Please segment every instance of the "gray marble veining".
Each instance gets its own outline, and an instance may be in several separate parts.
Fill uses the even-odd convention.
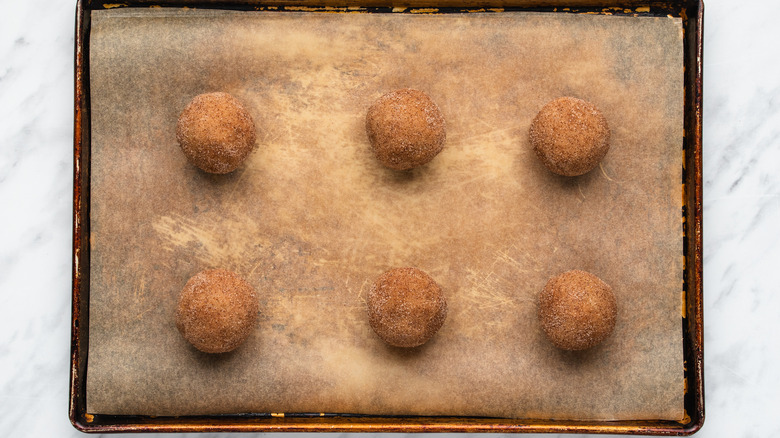
[[[773,15],[780,11],[780,5],[775,2],[750,2],[738,6],[724,2],[709,2],[705,14],[704,212],[705,222],[705,389],[707,416],[701,436],[780,436],[779,401],[780,375],[775,371],[780,355],[780,343],[776,338],[780,316],[780,237],[777,226],[780,221],[780,178],[777,171],[780,157],[780,54],[775,46],[780,34],[773,24]]]
[[[705,220],[705,372],[707,421],[697,437],[751,437],[780,436],[780,374],[775,370],[780,362],[780,275],[780,142],[780,27],[775,25],[780,5],[772,0],[736,2],[709,0],[705,12],[704,207]],[[0,0],[0,428],[7,436],[80,436],[67,421],[70,311],[71,242],[73,43],[75,1],[27,2]]]
[[[2,1],[0,10],[0,136],[0,342],[0,430],[10,436],[61,436],[74,435],[67,419],[70,291],[72,140],[72,77],[74,6],[68,2],[48,2],[44,4]]]

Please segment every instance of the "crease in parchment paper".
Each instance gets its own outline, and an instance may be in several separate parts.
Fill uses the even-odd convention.
[[[90,41],[91,141],[91,256],[87,409],[90,413],[172,415],[254,412],[317,412],[615,420],[683,418],[681,170],[683,92],[682,29],[680,19],[510,12],[430,15],[243,12],[188,10],[119,9],[93,12]],[[260,323],[245,344],[232,353],[215,356],[196,352],[177,332],[173,318],[178,293],[191,275],[212,266],[235,270],[260,294]],[[382,168],[371,155],[365,132],[365,110],[381,94],[402,86],[422,89],[439,105],[447,121],[446,148],[428,165],[402,174]],[[536,297],[549,277],[570,269],[585,269],[611,284],[620,304],[615,334],[596,349],[578,353],[557,351],[543,336],[536,320]],[[409,351],[388,347],[369,329],[364,298],[374,278],[395,266],[418,266],[443,285],[450,313],[440,332],[426,345]],[[227,91],[243,101],[258,125],[258,148],[241,168],[229,175],[206,175],[189,164],[176,143],[175,126],[179,113],[193,96],[210,91]],[[612,129],[611,148],[599,167],[579,178],[553,176],[535,158],[527,137],[529,123],[544,104],[563,95],[593,101],[604,113]]]

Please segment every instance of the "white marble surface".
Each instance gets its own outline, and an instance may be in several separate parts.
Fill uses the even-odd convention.
[[[780,236],[780,52],[779,1],[707,1],[705,17],[704,195],[705,224],[705,370],[706,422],[698,437],[780,437],[780,374],[776,370],[780,361]],[[0,431],[5,437],[80,436],[67,419],[71,265],[71,242],[73,47],[75,0],[18,1],[0,0]]]

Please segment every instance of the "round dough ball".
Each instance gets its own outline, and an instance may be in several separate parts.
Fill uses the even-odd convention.
[[[181,334],[197,349],[207,353],[222,353],[232,351],[243,343],[250,335],[256,323],[259,306],[257,296],[253,288],[237,274],[223,269],[204,270],[190,278],[181,292],[176,313],[176,325]]]
[[[422,91],[411,89],[400,89],[381,96],[368,110],[366,118],[366,129],[371,146],[378,160],[386,167],[396,170],[407,170],[428,163],[443,149],[446,136],[445,131],[445,120],[437,105]]]
[[[561,97],[546,104],[532,121],[529,132],[530,141],[538,157],[550,171],[563,176],[579,176],[591,170],[603,159],[609,149],[610,130],[605,118],[596,106],[583,100],[571,97]]]
[[[398,347],[414,347],[424,344],[440,329],[446,319],[447,305],[440,286],[424,272],[416,268],[395,268],[382,274],[374,283],[368,294],[367,305],[369,322],[373,330],[388,344]]]
[[[580,270],[572,270],[551,278],[547,283],[539,297],[538,315],[542,328],[550,341],[559,348],[566,350],[582,350],[593,347],[609,337],[615,326],[617,311],[617,303],[611,287],[594,275]]]
[[[191,163],[206,172],[220,174],[232,172],[245,160],[255,146],[256,134],[254,122],[249,113],[238,100],[223,91],[198,95],[185,107],[178,120],[176,135],[182,150]]]

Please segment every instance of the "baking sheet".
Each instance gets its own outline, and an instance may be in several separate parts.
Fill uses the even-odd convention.
[[[683,389],[681,326],[682,257],[681,196],[682,142],[682,33],[680,19],[537,13],[405,14],[346,14],[125,9],[93,12],[90,47],[92,156],[90,335],[86,408],[91,413],[167,415],[250,412],[333,412],[578,419],[682,419]],[[224,267],[241,273],[261,294],[260,326],[244,346],[229,355],[211,356],[195,352],[179,335],[172,320],[177,294],[191,275],[207,267]],[[613,337],[597,349],[583,353],[560,353],[546,342],[535,321],[535,296],[550,276],[572,268],[588,269],[613,285],[621,310]],[[372,159],[364,130],[365,109],[384,91],[409,86],[427,91],[447,118],[447,148],[427,167],[401,174],[384,169]],[[371,281],[389,267],[408,265],[426,270],[444,287],[450,312],[442,330],[426,345],[410,352],[386,347],[368,326],[363,299]],[[258,149],[243,168],[227,176],[208,176],[189,166],[175,142],[175,125],[179,112],[195,94],[226,90],[246,103],[258,125]],[[612,147],[601,167],[582,177],[568,179],[551,175],[536,160],[527,141],[527,126],[544,103],[565,94],[591,100],[602,109],[612,129]]]

